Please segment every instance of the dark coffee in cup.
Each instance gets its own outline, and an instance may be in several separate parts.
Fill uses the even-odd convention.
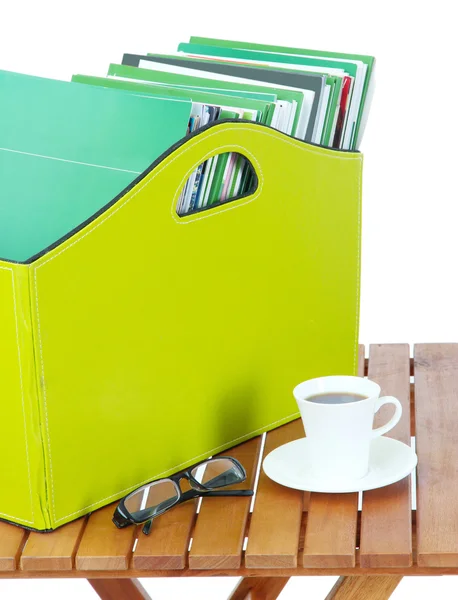
[[[356,402],[363,400],[367,398],[367,396],[359,394],[347,392],[335,392],[329,393],[329,392],[312,396],[305,399],[307,401],[322,404],[344,404]]]

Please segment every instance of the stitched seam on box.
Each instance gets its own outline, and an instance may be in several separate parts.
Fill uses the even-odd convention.
[[[281,424],[290,420],[294,417],[299,417],[301,412],[295,412],[281,419],[264,426],[237,438],[229,441],[219,446],[192,458],[182,463],[169,468],[167,470],[152,476],[145,480],[132,485],[127,488],[98,501],[79,510],[63,517],[55,521],[55,524],[75,515],[84,513],[88,509],[96,505],[100,505],[106,501],[137,488],[162,476],[165,474],[178,469],[183,466],[188,464],[192,464],[201,458],[211,455],[219,450],[228,446],[228,444],[233,444],[234,442],[238,442],[263,431],[272,426]]]
[[[48,423],[46,389],[44,370],[44,366],[39,315],[38,290],[36,272],[47,263],[53,260],[89,235],[126,205],[154,180],[160,173],[185,153],[191,150],[194,146],[226,131],[233,131],[233,127],[225,127],[207,136],[203,139],[196,135],[196,141],[189,144],[185,144],[183,149],[177,152],[175,156],[160,168],[152,172],[150,177],[146,176],[147,181],[128,197],[115,209],[94,225],[83,235],[37,266],[34,271],[34,276],[38,326],[37,331],[40,350],[40,360],[42,373],[44,410],[46,423],[50,470],[52,511],[55,523],[59,522],[71,515],[56,520],[54,504],[54,486],[52,472],[52,458]],[[283,138],[282,142],[306,152],[334,160],[362,160],[357,156],[338,156],[308,147],[301,141],[294,142]],[[215,216],[228,210],[248,203],[255,199],[256,194],[254,198],[249,198],[247,201],[216,212],[212,212],[211,216]],[[216,155],[221,148],[235,147],[231,143],[212,149],[211,153]],[[265,135],[272,138],[277,139],[277,135],[257,130],[258,134]],[[253,131],[253,126],[239,126],[239,130]],[[238,146],[250,155],[252,154],[242,146]],[[181,225],[194,221],[181,221]],[[182,188],[178,188],[178,193]]]
[[[11,275],[13,300],[17,349],[19,372],[21,396],[22,410],[25,442],[27,466],[27,470],[29,486],[30,502],[32,517],[32,522],[21,517],[13,517],[4,513],[0,513],[3,516],[14,519],[20,520],[26,523],[33,524],[35,521],[32,492],[30,461],[29,455],[27,434],[26,417],[24,395],[23,377],[21,359],[18,322],[16,296],[16,292],[13,269],[8,267],[0,266],[1,270],[11,271]]]
[[[20,379],[21,399],[23,418],[24,432],[26,452],[27,462],[27,469],[29,488],[30,501],[32,514],[32,522],[35,521],[32,492],[30,461],[28,443],[26,417],[24,393],[23,374],[22,370],[21,357],[17,311],[16,294],[16,289],[13,270],[11,269],[13,293],[13,298],[15,318],[15,324],[17,343],[17,349],[19,369]]]
[[[37,333],[40,357],[41,374],[43,397],[43,410],[45,418],[45,425],[46,435],[49,457],[51,492],[51,502],[54,520],[55,518],[54,490],[53,483],[53,473],[49,427],[47,405],[47,398],[43,354],[41,339],[41,328],[39,312],[37,280],[36,274],[37,268],[34,271],[35,299],[37,315]]]
[[[0,516],[11,520],[12,521],[16,521],[26,523],[30,525],[34,525],[35,523],[34,521],[30,521],[22,518],[22,517],[13,516],[5,513],[0,513]]]
[[[362,197],[361,183],[362,165],[362,160],[358,166],[358,191],[357,214],[357,255],[356,278],[356,310],[355,331],[354,354],[354,365],[353,369],[356,376],[358,373],[358,364],[359,350],[358,345],[359,339],[359,327],[360,305],[360,288],[361,266],[361,219]]]

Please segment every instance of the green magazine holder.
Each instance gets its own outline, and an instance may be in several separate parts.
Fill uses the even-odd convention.
[[[331,374],[356,374],[358,329],[360,253],[361,155],[312,146],[262,125],[240,122],[217,122],[176,144],[96,216],[24,264],[0,260],[0,343],[2,426],[0,439],[2,494],[0,500],[0,518],[38,530],[51,530],[122,497],[137,486],[176,471],[298,417],[292,387],[307,378]],[[249,159],[257,177],[252,193],[226,203],[179,218],[175,206],[187,177],[204,160],[223,152],[237,152]]]

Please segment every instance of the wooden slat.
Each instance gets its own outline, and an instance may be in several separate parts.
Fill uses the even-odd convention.
[[[337,568],[354,567],[355,561],[358,503],[358,494],[322,494],[312,493],[310,501],[302,562],[302,566],[310,568]]]
[[[252,568],[259,567],[263,568],[272,567],[279,568],[296,566],[303,505],[303,492],[281,486],[269,479],[261,468],[258,486],[256,500],[249,530],[245,562],[246,566]],[[277,447],[304,436],[302,420],[298,419],[290,423],[267,433],[263,456],[268,454]]]
[[[444,567],[458,567],[458,561],[458,399],[458,344],[418,344],[414,350],[415,366],[416,449],[418,457],[417,478],[417,560],[419,566]]]
[[[203,499],[193,536],[193,542],[189,557],[189,567],[193,569],[236,568],[240,566],[247,519],[252,498],[247,496],[237,498],[211,498]],[[227,489],[253,489],[261,444],[261,436],[253,439],[238,446],[225,453],[239,460],[246,470],[248,479],[243,483]]]
[[[346,575],[350,576],[381,575],[431,576],[448,575],[458,575],[458,567],[422,567],[417,565],[415,561],[411,567],[402,568],[362,569],[359,565],[358,559],[355,567],[338,569],[318,568],[310,569],[301,567],[293,568],[252,568],[200,570],[186,568],[180,571],[174,570],[153,570],[149,571],[133,569],[123,570],[80,571],[75,569],[68,571],[26,571],[19,569],[12,571],[0,571],[0,580],[5,579],[76,579],[161,578],[176,577],[185,578],[208,577],[251,577],[255,576],[264,577],[329,576]]]
[[[361,567],[406,567],[412,565],[411,487],[411,478],[408,477],[392,485],[364,493],[361,526],[360,559]],[[391,437],[410,445],[410,350],[408,344],[387,344],[385,345],[370,345],[370,353],[368,377],[378,383],[382,389],[382,395],[392,395],[399,399],[403,408],[403,414],[401,420],[395,428],[388,433],[386,437]],[[388,422],[393,413],[393,407],[388,405],[381,408],[374,418],[374,427],[378,427]]]
[[[21,528],[8,523],[0,522],[0,571],[13,571],[16,569],[19,555],[27,532]]]
[[[185,569],[187,561],[187,555],[191,533],[194,521],[197,503],[196,501],[189,501],[174,508],[154,520],[151,535],[145,535],[140,531],[136,548],[133,557],[133,568],[142,570],[167,569]]]
[[[394,575],[389,576],[352,576],[340,577],[325,600],[388,600],[402,579],[402,576]]]
[[[361,344],[359,345],[358,358],[358,370],[357,375],[360,377],[364,377],[365,373],[365,346]]]
[[[90,517],[82,537],[76,556],[76,568],[80,570],[126,570],[129,566],[130,557],[137,530],[132,526],[122,529],[117,529],[112,522],[112,517],[117,503],[115,503],[94,512]]]
[[[365,346],[361,344],[360,344],[358,348],[358,376],[363,377],[364,377],[365,373]]]
[[[288,582],[290,577],[247,577],[240,580],[228,600],[276,600],[279,596]]]
[[[102,600],[152,600],[145,589],[137,579],[90,579],[88,581]]]
[[[343,568],[355,566],[355,561],[358,507],[358,494],[324,494],[312,493],[310,498],[304,544],[304,550],[302,554],[302,566],[310,568]],[[365,369],[364,346],[360,345],[358,360],[358,375],[362,377]]]
[[[48,570],[52,571],[57,570],[68,570],[73,568],[74,558],[81,536],[85,523],[85,519],[83,518],[62,527],[51,533],[43,533],[31,532],[21,555],[21,569],[26,570],[43,571]]]

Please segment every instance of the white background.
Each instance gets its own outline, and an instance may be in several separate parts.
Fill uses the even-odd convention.
[[[375,55],[377,59],[377,88],[362,148],[365,156],[363,204],[363,267],[360,341],[365,342],[458,341],[456,261],[458,243],[457,140],[456,20],[452,1],[423,2],[332,0],[325,1],[211,0],[195,2],[152,0],[71,2],[3,0],[0,4],[0,68],[68,80],[74,73],[105,75],[109,62],[121,62],[122,53],[173,52],[180,41],[187,41],[191,34]],[[229,579],[147,580],[145,584],[155,600],[186,597],[190,600],[214,600],[225,597],[236,581]],[[80,599],[96,597],[85,581],[0,581],[0,598]],[[404,580],[392,596],[395,600],[423,596],[448,597],[458,594],[458,578],[423,578]],[[281,598],[324,599],[335,578],[292,579]]]

